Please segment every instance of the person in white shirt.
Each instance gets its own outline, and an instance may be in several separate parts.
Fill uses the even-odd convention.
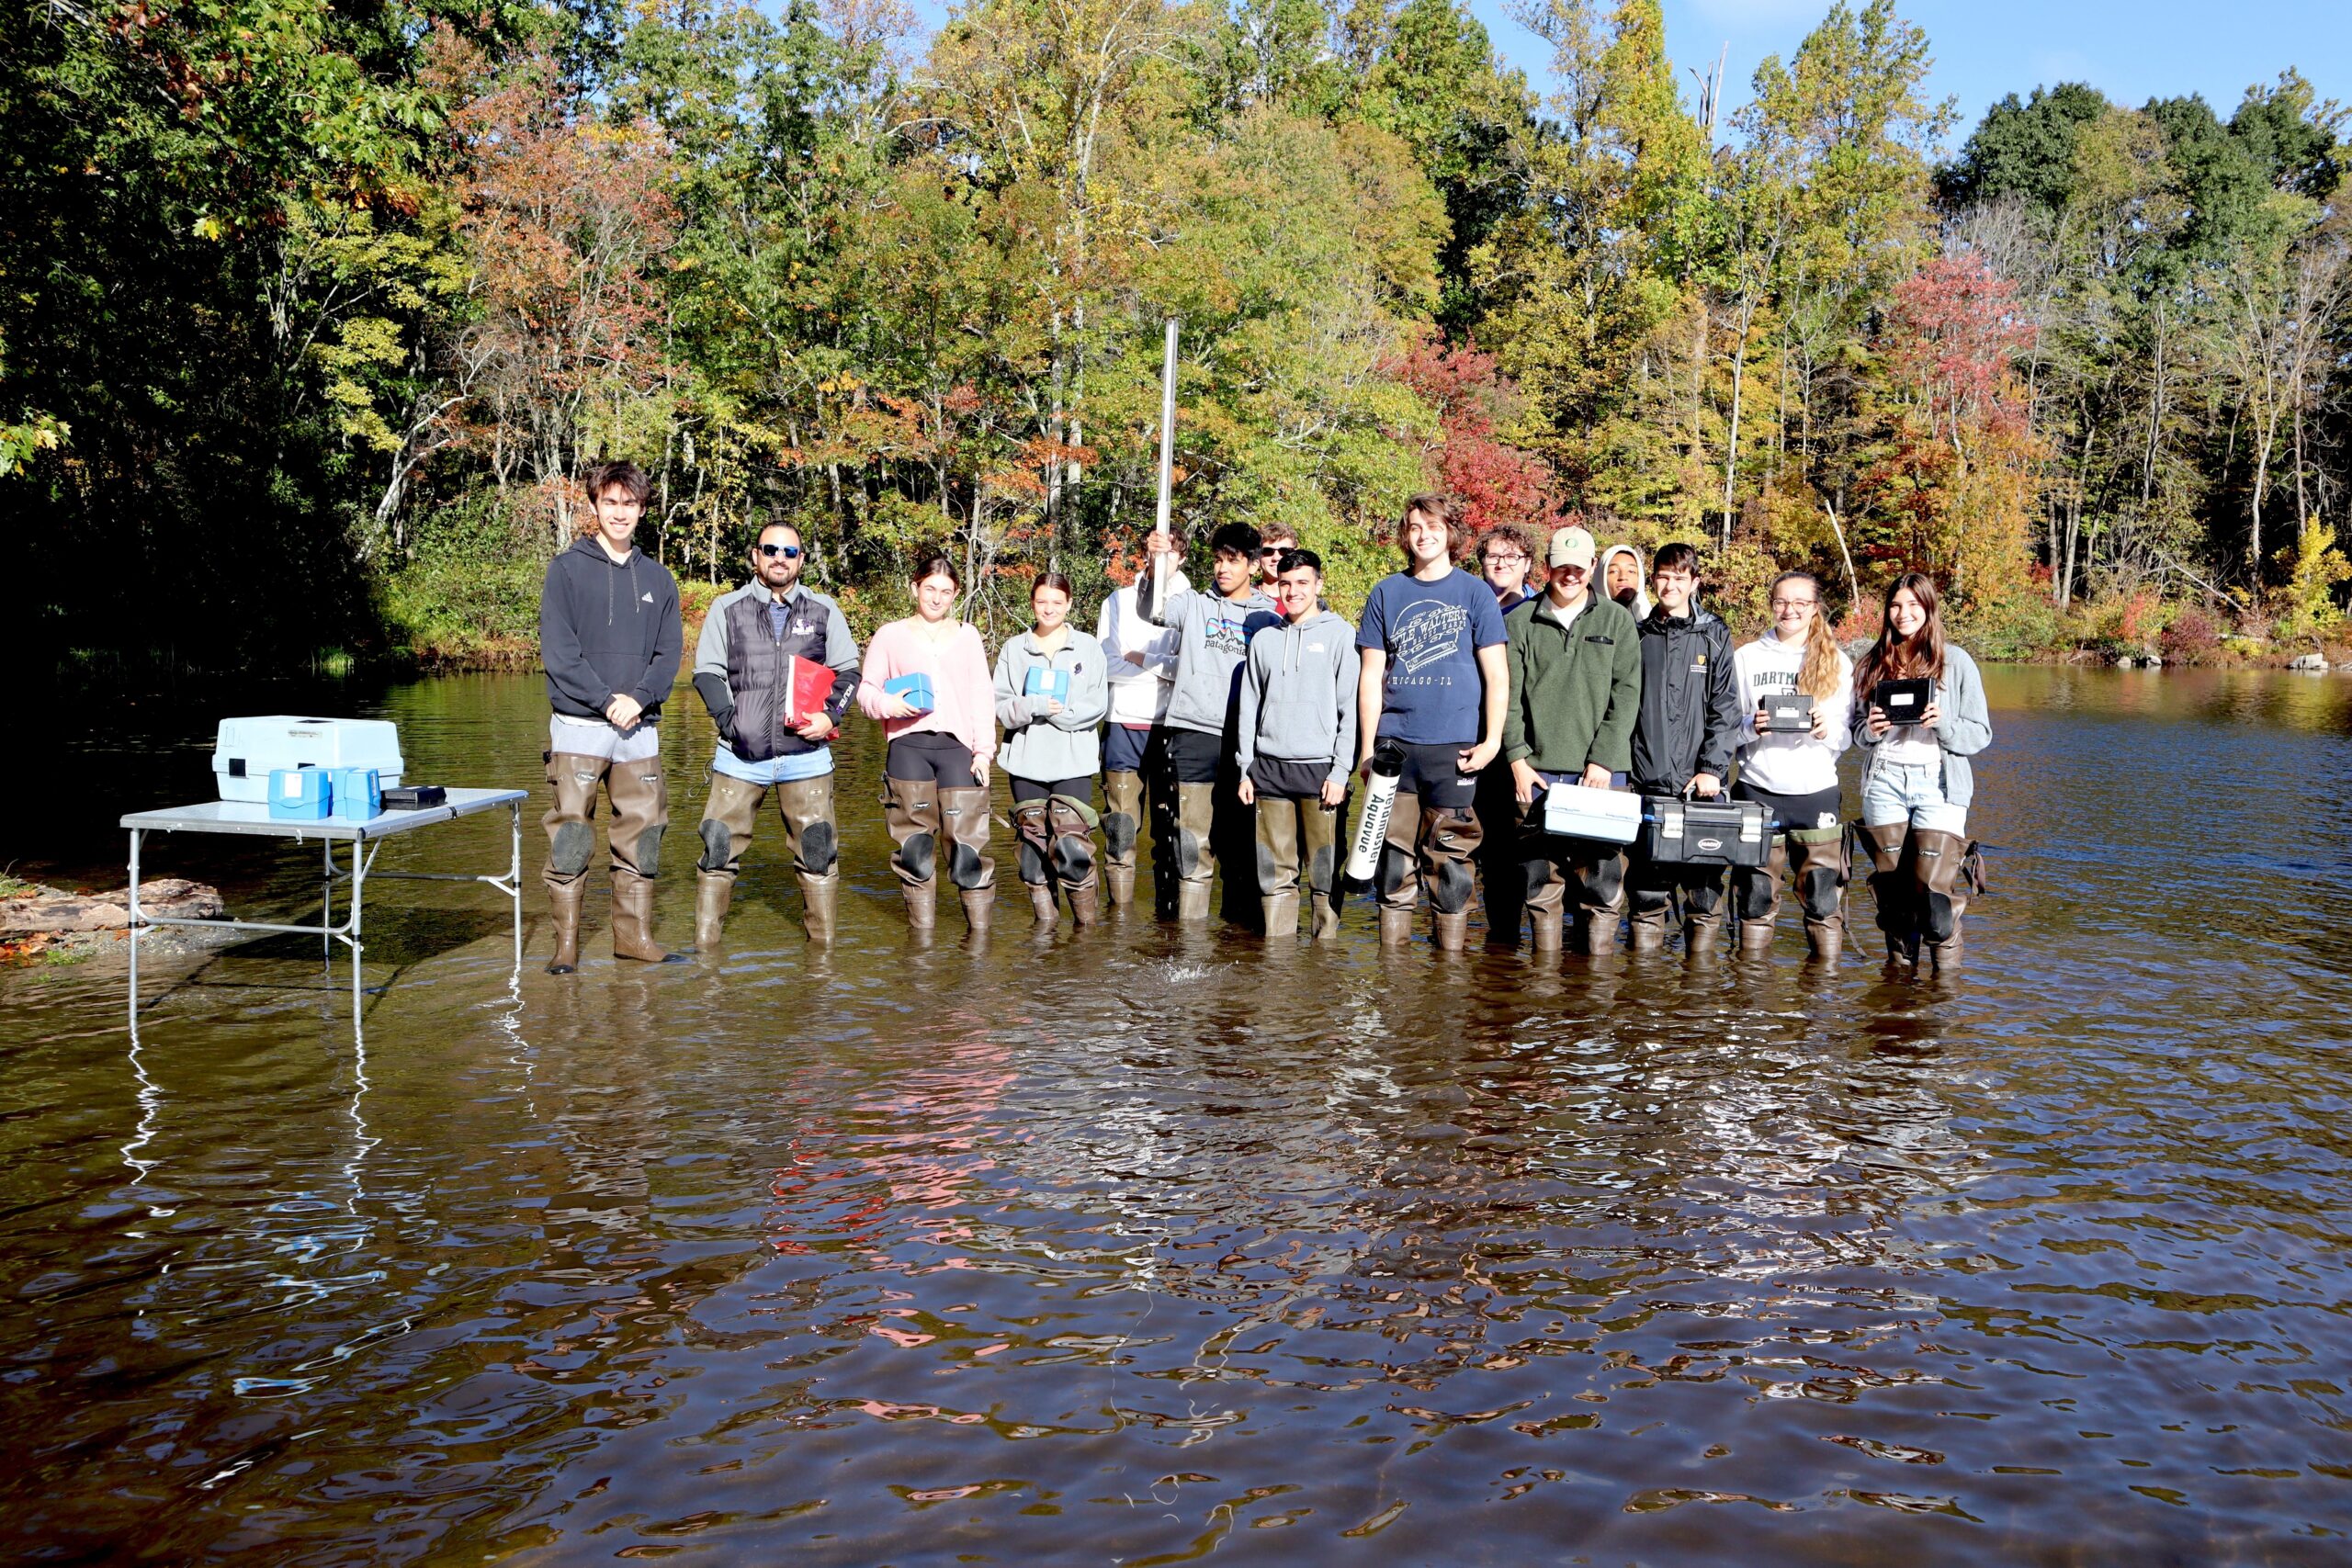
[[[1848,881],[1838,758],[1849,742],[1853,663],[1836,643],[1821,603],[1821,585],[1809,572],[1791,571],[1777,577],[1769,592],[1773,628],[1735,651],[1734,665],[1744,730],[1733,797],[1764,804],[1770,816],[1774,836],[1769,865],[1733,871],[1733,900],[1742,952],[1758,953],[1771,943],[1783,875],[1792,878],[1804,919],[1809,952],[1816,958],[1835,959],[1843,944],[1843,893]],[[1776,731],[1770,728],[1770,704],[1794,695],[1811,700],[1810,728]]]
[[[1170,704],[1179,633],[1149,623],[1136,604],[1136,586],[1132,583],[1115,590],[1102,604],[1095,634],[1108,661],[1110,702],[1103,731],[1103,886],[1114,910],[1133,902],[1138,844],[1147,808],[1153,827],[1153,863],[1157,880],[1172,883],[1176,875],[1169,847],[1173,843],[1173,787],[1166,772],[1164,739],[1159,729]],[[1167,591],[1170,596],[1188,591],[1188,581],[1180,570],[1172,574]]]

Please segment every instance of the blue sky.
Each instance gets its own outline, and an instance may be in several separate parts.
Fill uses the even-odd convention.
[[[1930,92],[1959,100],[1954,150],[1989,105],[2011,91],[2024,96],[2033,85],[2083,80],[2117,101],[2135,107],[2151,97],[2201,93],[2225,118],[2251,84],[2271,82],[2287,66],[2298,67],[2322,98],[2352,99],[2352,0],[2239,0],[2227,4],[2154,0],[1899,0],[1900,14],[1927,31],[1935,58]],[[1664,0],[1669,50],[1679,67],[1706,68],[1727,43],[1725,109],[1744,105],[1755,66],[1769,54],[1789,55],[1826,10],[1828,0]],[[1504,57],[1544,91],[1549,48],[1510,18],[1505,0],[1470,0]]]

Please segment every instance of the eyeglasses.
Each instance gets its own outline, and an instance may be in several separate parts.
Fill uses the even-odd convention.
[[[1788,599],[1775,598],[1770,603],[1770,606],[1776,613],[1787,610],[1814,607],[1817,604],[1817,600],[1810,598],[1803,599]]]
[[[757,547],[761,554],[772,559],[780,556],[788,559],[797,559],[802,556],[802,547],[796,545],[783,545],[762,543]]]
[[[1486,558],[1486,563],[1490,566],[1525,565],[1531,558],[1523,554],[1497,552],[1489,554]]]

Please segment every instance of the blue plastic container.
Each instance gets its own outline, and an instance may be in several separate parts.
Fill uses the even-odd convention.
[[[332,776],[327,771],[312,767],[289,770],[273,770],[269,775],[267,810],[271,818],[284,820],[321,820],[332,815],[334,794]]]
[[[883,688],[887,694],[901,698],[919,713],[930,713],[935,709],[935,698],[929,676],[921,674],[911,674],[885,681]]]
[[[1070,671],[1040,665],[1031,667],[1027,672],[1024,695],[1042,696],[1064,705],[1068,704],[1070,686]]]
[[[379,771],[374,768],[347,767],[333,770],[332,791],[335,815],[346,819],[360,820],[369,819],[381,813],[381,789]]]

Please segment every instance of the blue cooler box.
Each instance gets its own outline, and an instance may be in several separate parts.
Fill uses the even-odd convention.
[[[935,699],[929,677],[922,674],[911,674],[885,681],[883,687],[886,694],[901,698],[920,713],[929,713],[935,710]]]
[[[1032,666],[1027,672],[1023,695],[1042,696],[1067,705],[1070,688],[1070,672],[1044,666]]]
[[[381,786],[379,770],[368,767],[345,767],[334,770],[332,776],[332,792],[334,815],[349,820],[369,820],[381,813]]]
[[[330,773],[315,768],[273,770],[268,776],[267,815],[274,820],[321,820],[332,815],[334,791]]]

